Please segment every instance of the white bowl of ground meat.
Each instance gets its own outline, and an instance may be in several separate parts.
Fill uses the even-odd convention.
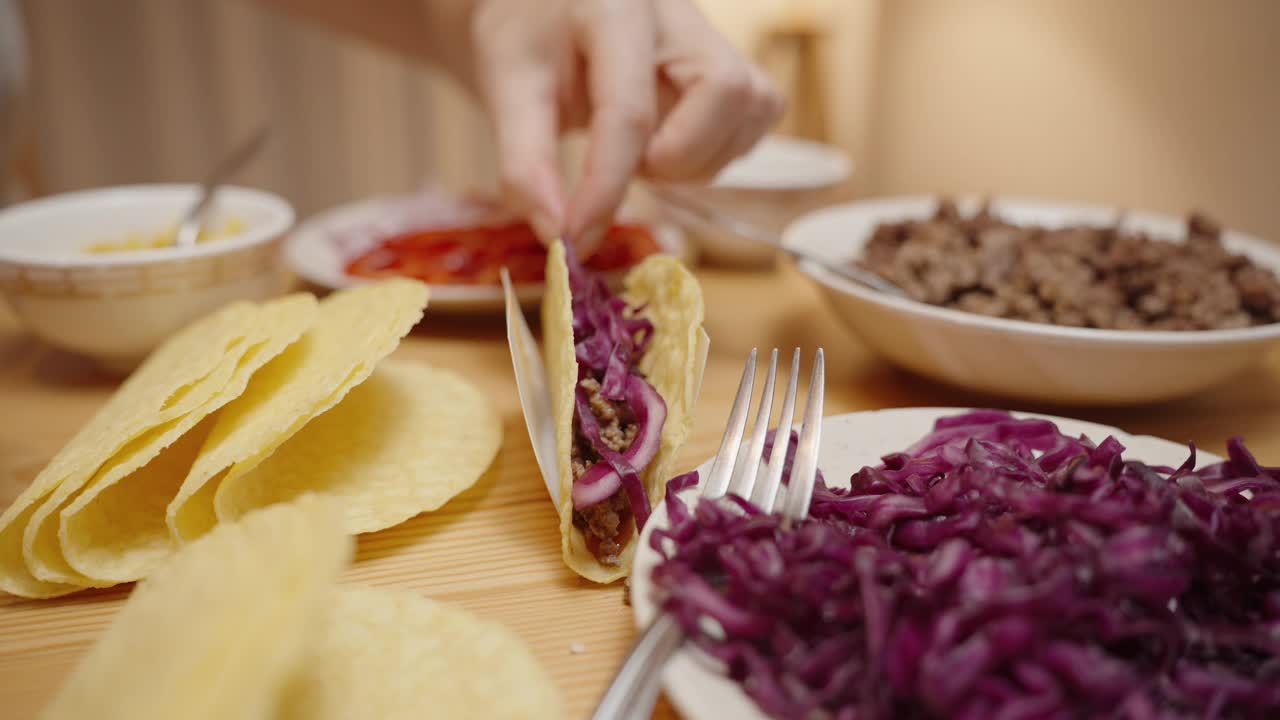
[[[1056,404],[1126,405],[1170,400],[1210,389],[1264,358],[1280,339],[1280,246],[1220,228],[1211,219],[1196,213],[1182,219],[1148,213],[1031,200],[966,198],[955,202],[930,196],[868,200],[824,209],[798,219],[785,231],[784,244],[833,262],[862,264],[903,288],[911,299],[890,296],[846,280],[812,263],[800,262],[800,269],[816,282],[839,317],[875,351],[898,366],[945,383],[997,395]]]

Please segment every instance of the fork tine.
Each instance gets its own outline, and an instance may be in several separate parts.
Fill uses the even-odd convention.
[[[592,720],[610,720],[621,717],[647,717],[652,711],[660,669],[683,642],[683,630],[671,614],[661,613],[646,627],[596,707]],[[758,350],[751,349],[720,448],[703,488],[702,499],[716,499],[726,492],[736,464],[750,408]],[[808,468],[793,475],[792,489],[802,489],[805,497],[801,506],[806,513],[816,470],[816,449],[821,427],[824,371],[823,350],[818,349],[807,401],[805,425],[801,433],[796,459],[798,468]],[[767,428],[776,373],[777,349],[771,353],[770,367],[749,449],[756,461],[751,468],[751,476],[755,476],[761,451],[756,442],[764,443],[761,427]],[[762,493],[769,504],[764,510],[770,513],[774,504],[788,441],[774,442],[765,483],[755,488],[752,500]],[[794,351],[788,386],[778,427],[788,433],[793,420],[801,351],[797,347]],[[788,492],[787,507],[792,507],[793,494]],[[795,479],[808,477],[809,483],[796,483]]]
[[[797,450],[784,508],[784,522],[798,522],[807,517],[816,479],[817,463],[823,413],[825,374],[823,349],[819,348],[816,354],[807,399],[804,425],[800,433]]]
[[[766,513],[772,513],[777,496],[789,441],[790,429],[794,420],[794,410],[800,364],[801,351],[797,347],[793,353],[788,384],[775,433],[775,441],[766,467],[764,481],[757,483],[751,496],[750,501]],[[776,433],[781,432],[784,436],[780,442]]]
[[[757,349],[753,348],[749,354],[740,384],[718,452],[703,488],[702,498],[717,498],[723,496],[727,491],[737,457],[750,408],[757,358]]]
[[[729,492],[744,499],[750,496],[758,476],[765,438],[767,434],[771,415],[778,355],[778,351],[775,347],[771,353],[768,370],[756,414],[756,418],[745,455],[738,463],[733,474]]]

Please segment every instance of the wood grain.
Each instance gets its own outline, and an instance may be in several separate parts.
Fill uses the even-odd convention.
[[[518,405],[500,318],[451,318],[429,314],[396,355],[459,371],[485,391],[504,418],[505,439],[498,459],[477,485],[436,512],[360,539],[358,559],[347,575],[347,581],[410,588],[432,597],[453,602],[508,625],[528,642],[562,688],[571,718],[586,716],[635,635],[621,584],[602,587],[579,579],[560,563],[555,515],[536,470]],[[682,467],[691,467],[714,452],[745,355],[751,347],[826,347],[829,414],[901,406],[1002,406],[998,400],[952,390],[890,368],[846,332],[801,277],[786,268],[773,272],[700,271],[708,306],[707,329],[714,341],[693,435],[682,456]],[[111,393],[116,383],[85,361],[45,347],[23,333],[7,310],[0,306],[0,506],[7,505],[61,445]],[[34,717],[126,598],[128,587],[39,602],[0,596],[0,706],[6,719]],[[1181,441],[1194,440],[1206,450],[1220,451],[1229,435],[1243,434],[1265,464],[1280,464],[1280,355],[1273,353],[1255,370],[1223,388],[1183,402],[1123,410],[1067,409],[1018,405],[1013,409],[1055,412]],[[675,712],[664,701],[654,717],[672,718]],[[586,648],[580,655],[569,651],[574,642]]]

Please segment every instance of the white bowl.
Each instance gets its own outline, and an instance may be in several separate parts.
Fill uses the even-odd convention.
[[[811,263],[800,262],[800,270],[814,280],[837,315],[877,353],[904,368],[949,384],[1004,396],[1058,404],[1128,405],[1173,399],[1211,388],[1259,361],[1280,337],[1280,324],[1233,330],[1193,331],[1124,331],[1073,328],[988,317],[885,295],[843,279]],[[784,244],[834,262],[846,263],[858,258],[875,227],[882,222],[929,217],[936,207],[936,197],[912,197],[871,200],[819,210],[796,221],[785,231]],[[993,200],[993,210],[1011,221],[1056,226],[1074,223],[1109,225],[1116,220],[1118,209],[1026,200]],[[1223,234],[1227,248],[1246,255],[1259,265],[1280,272],[1280,247],[1234,232]],[[1172,240],[1184,237],[1184,221],[1167,216],[1133,212],[1126,215],[1125,227]],[[958,203],[963,213],[974,212],[979,200],[970,198]]]
[[[63,194],[18,205],[0,212],[0,290],[27,329],[50,344],[90,356],[112,369],[129,369],[177,329],[229,302],[241,299],[264,299],[282,291],[283,277],[278,259],[278,241],[293,223],[294,211],[284,199],[266,192],[227,186],[218,192],[210,218],[216,223],[233,216],[243,222],[246,230],[232,237],[209,241],[192,248],[165,248],[98,254],[84,253],[86,245],[125,237],[134,232],[155,233],[172,226],[193,203],[197,192],[193,184],[123,186]]]
[[[831,201],[830,194],[851,176],[853,165],[847,154],[836,147],[803,139],[774,135],[765,138],[750,152],[731,163],[707,187],[682,189],[736,219],[772,232],[781,232],[787,223],[799,215]],[[722,264],[749,267],[769,266],[776,260],[777,254],[773,249],[740,237],[725,229],[690,219],[691,238],[697,245],[703,258]]]
[[[515,217],[488,201],[462,198],[440,190],[428,190],[420,193],[376,197],[329,209],[300,223],[284,242],[284,257],[293,271],[313,285],[328,289],[338,289],[373,281],[346,274],[345,268],[350,259],[374,247],[386,237],[419,228],[473,225],[511,220]],[[431,286],[432,313],[501,313],[506,305],[501,285],[436,284]],[[661,250],[689,262],[689,247],[682,230],[673,224],[648,223]],[[516,285],[517,298],[524,308],[535,308],[541,300],[545,286],[538,283]],[[623,220],[638,221],[624,209],[621,214]]]
[[[913,408],[852,413],[824,418],[819,465],[829,486],[848,488],[850,475],[862,467],[879,463],[883,454],[905,448],[928,432],[938,418],[964,411],[957,408]],[[685,720],[717,720],[724,717],[739,720],[765,720],[765,716],[737,683],[725,676],[713,659],[687,644],[663,668],[663,683],[669,697]],[[637,629],[645,628],[657,614],[659,598],[652,580],[653,571],[662,559],[650,544],[654,531],[669,527],[665,503],[658,503],[637,541],[631,584],[632,615]],[[1021,417],[1039,417],[1053,420],[1066,435],[1085,434],[1098,443],[1111,434],[1126,447],[1125,456],[1155,465],[1179,466],[1188,456],[1188,446],[1149,436],[1133,436],[1113,427],[1051,416],[1017,414]],[[1202,467],[1221,461],[1218,456],[1199,451],[1197,466]],[[691,508],[697,504],[698,490],[692,487],[679,495]],[[711,459],[698,468],[701,479],[710,471]]]

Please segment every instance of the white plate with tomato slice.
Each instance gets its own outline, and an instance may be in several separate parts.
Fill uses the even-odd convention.
[[[542,297],[546,254],[529,225],[486,198],[454,196],[437,190],[413,194],[377,197],[324,211],[298,226],[284,242],[284,256],[295,273],[313,285],[333,290],[395,276],[417,278],[431,285],[431,310],[464,313],[503,311],[504,299],[499,273],[504,265],[511,273],[521,305],[534,307]],[[623,216],[610,230],[599,251],[588,260],[588,265],[619,276],[650,254],[661,252],[688,259],[688,245],[682,231],[674,225],[645,222]]]

